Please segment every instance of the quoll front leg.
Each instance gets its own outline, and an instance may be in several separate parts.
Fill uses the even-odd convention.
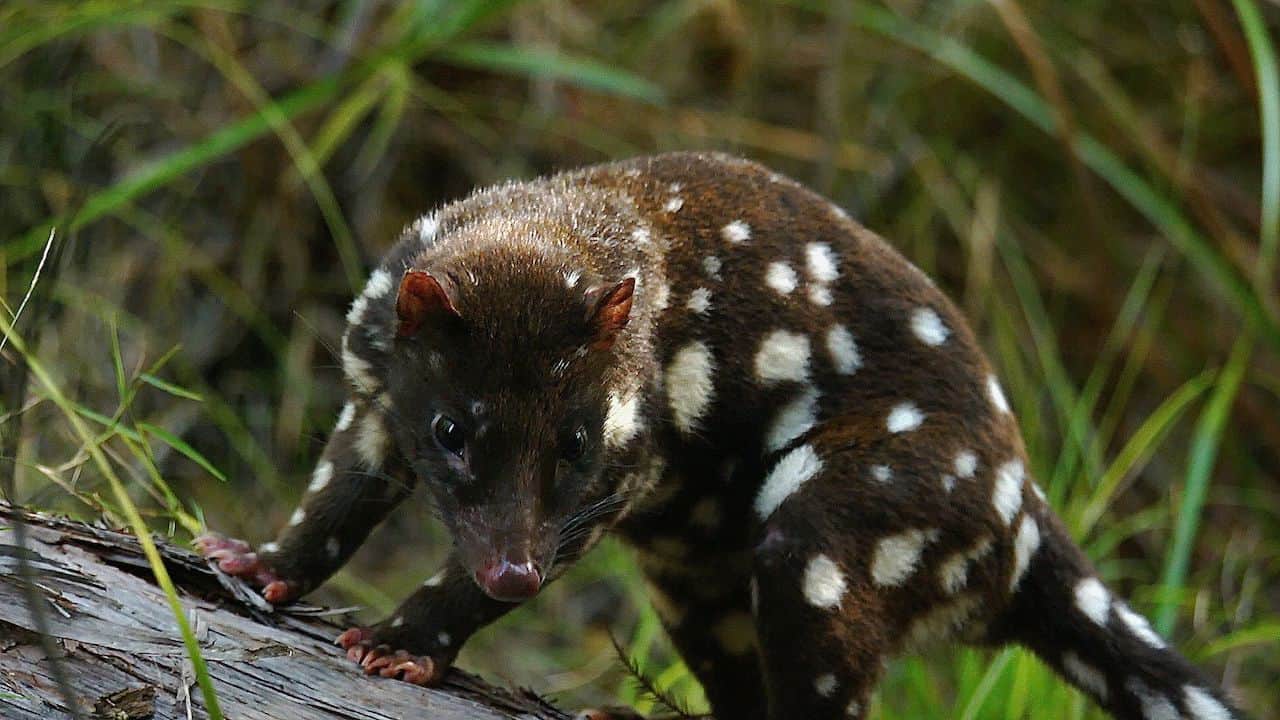
[[[370,399],[348,401],[314,470],[300,504],[275,540],[264,544],[255,552],[248,543],[211,534],[195,539],[196,550],[217,562],[223,571],[241,578],[262,589],[264,597],[274,605],[291,601],[315,588],[341,567],[374,528],[410,491],[415,477],[394,452],[385,426],[386,411]]]
[[[428,580],[402,603],[391,615],[375,625],[347,630],[337,640],[352,661],[359,663],[365,673],[398,678],[418,685],[431,685],[439,682],[465,642],[475,631],[516,607],[515,603],[494,600],[485,595],[452,555],[443,570]]]

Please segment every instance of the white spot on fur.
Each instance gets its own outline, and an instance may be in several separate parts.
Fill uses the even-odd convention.
[[[331,559],[337,558],[341,550],[339,539],[331,535],[326,541],[325,548],[328,557]]]
[[[678,196],[670,197],[664,206],[664,210],[671,213],[675,213],[682,209],[684,202],[682,198]]]
[[[893,476],[892,470],[889,466],[881,464],[871,466],[871,473],[873,478],[877,481],[883,483],[889,482]]]
[[[936,605],[915,620],[907,630],[903,646],[908,649],[917,649],[937,644],[956,635],[971,619],[979,607],[979,598],[974,595],[962,595],[951,601]]]
[[[819,394],[815,387],[810,386],[796,397],[779,411],[765,439],[766,448],[770,453],[779,450],[811,429],[817,421],[818,401]]]
[[[443,569],[424,581],[423,585],[427,587],[436,587],[441,585],[447,576],[447,569]]]
[[[856,718],[862,713],[862,704],[856,699],[849,702],[845,710],[845,716],[852,718]]]
[[[822,243],[810,243],[806,248],[806,264],[808,273],[812,283],[809,288],[809,299],[815,304],[821,306],[829,306],[833,300],[829,284],[839,277],[837,260],[829,245]]]
[[[263,553],[274,553],[279,551],[280,547],[278,543],[273,541],[274,542],[267,542],[260,546],[259,551]]]
[[[704,271],[709,278],[717,281],[721,280],[722,261],[716,256],[710,255],[704,258],[702,262]]]
[[[648,227],[641,226],[634,229],[631,234],[631,237],[634,243],[638,245],[645,245],[651,242],[651,233]]]
[[[363,323],[363,317],[368,305],[368,299],[363,295],[359,295],[354,299],[346,316],[346,321],[349,326],[355,326]]]
[[[932,308],[922,307],[916,309],[913,313],[911,319],[912,330],[919,340],[930,346],[937,346],[943,344],[950,335],[950,331]]]
[[[1007,399],[999,382],[995,375],[989,375],[987,378],[987,389],[989,397],[993,405],[1002,413],[1006,414],[1010,413],[1010,408]]]
[[[419,241],[425,245],[429,245],[434,241],[438,228],[438,223],[435,213],[421,216],[410,225],[410,231],[415,234]]]
[[[313,472],[312,477],[307,489],[308,493],[317,493],[323,490],[328,485],[332,478],[334,471],[334,466],[332,462],[328,460],[322,460],[317,465]]]
[[[605,445],[611,448],[620,448],[632,439],[639,432],[641,425],[639,410],[640,399],[636,393],[622,397],[615,393],[610,395],[602,432]]]
[[[291,526],[295,526],[300,524],[306,519],[306,512],[304,508],[298,507],[289,518],[288,523]]]
[[[1033,518],[1028,515],[1024,515],[1015,538],[1014,555],[1014,565],[1010,581],[1010,592],[1016,590],[1029,565],[1031,560],[1040,547],[1041,537],[1038,526]]]
[[[923,413],[912,403],[904,402],[894,407],[888,415],[886,423],[888,431],[892,433],[900,433],[914,430],[920,427],[924,419]]]
[[[671,290],[670,285],[664,281],[660,281],[654,285],[651,295],[650,304],[655,312],[660,312],[669,306]]]
[[[828,306],[834,301],[829,287],[825,285],[814,285],[809,286],[808,293],[810,301],[816,305],[823,306]]]
[[[959,592],[967,585],[969,568],[970,563],[975,562],[990,552],[993,546],[992,539],[988,537],[984,537],[968,550],[957,552],[941,564],[938,571],[941,585],[946,592],[953,595]]]
[[[705,314],[711,306],[711,292],[708,288],[699,287],[691,292],[686,305],[689,310],[697,314]]]
[[[778,507],[784,501],[799,489],[822,469],[823,463],[812,446],[805,443],[783,456],[771,469],[760,489],[754,504],[757,516],[762,520],[768,518]]]
[[[829,698],[834,693],[838,686],[838,682],[834,674],[827,673],[817,677],[814,682],[814,688],[816,693],[823,698]]]
[[[1180,720],[1180,714],[1169,698],[1151,689],[1138,678],[1132,678],[1126,683],[1126,687],[1139,701],[1142,714],[1145,720]]]
[[[1165,642],[1152,628],[1146,618],[1134,611],[1123,602],[1117,602],[1112,606],[1119,618],[1129,630],[1133,634],[1141,640],[1151,646],[1158,649],[1165,647]]]
[[[871,575],[875,584],[882,587],[890,587],[899,585],[906,581],[915,571],[925,546],[937,538],[939,533],[936,529],[925,530],[913,529],[881,539],[876,545],[871,564]]]
[[[1010,525],[1021,506],[1022,500],[1022,487],[1025,476],[1025,468],[1020,460],[1010,460],[1002,465],[997,469],[992,502],[998,514],[1006,526]]]
[[[1105,626],[1108,618],[1111,601],[1110,593],[1099,579],[1091,577],[1078,582],[1074,589],[1075,602],[1078,609],[1087,617],[1099,626]]]
[[[973,477],[977,469],[978,459],[975,453],[966,450],[957,454],[954,461],[954,467],[955,475],[962,479],[967,479]]]
[[[571,289],[577,286],[582,276],[582,271],[577,269],[564,273],[565,283],[567,288]]]
[[[350,402],[346,402],[341,411],[334,429],[334,434],[339,433],[348,429],[354,419],[356,410],[354,403]]]
[[[404,620],[403,616],[397,615],[393,620],[390,627],[400,627],[404,625]]]
[[[385,458],[389,439],[383,421],[381,413],[370,411],[361,420],[355,443],[357,454],[364,465],[369,468],[376,468],[381,466]]]
[[[838,262],[830,246],[824,243],[811,243],[806,246],[806,259],[809,276],[815,281],[821,283],[830,283],[838,278]]]
[[[1207,691],[1198,687],[1187,685],[1184,689],[1184,702],[1188,710],[1196,720],[1232,720],[1232,715],[1230,711]]]
[[[829,329],[826,335],[826,345],[832,359],[833,366],[838,373],[846,375],[852,374],[863,365],[859,349],[850,331],[843,324],[836,324]]]
[[[812,557],[806,567],[803,578],[803,592],[808,602],[813,606],[824,609],[835,609],[840,606],[842,597],[847,588],[845,577],[836,564],[826,554],[819,554]]]
[[[1084,661],[1074,652],[1068,651],[1062,655],[1063,670],[1071,680],[1103,703],[1108,700],[1108,688],[1106,678],[1101,671]]]
[[[382,298],[388,294],[392,288],[392,277],[387,270],[379,268],[371,274],[363,291],[362,295],[374,299]]]
[[[709,348],[702,341],[692,341],[676,352],[666,371],[665,384],[674,423],[681,432],[687,434],[693,431],[710,406],[714,395],[714,359]]]
[[[442,631],[438,633],[437,638],[438,644],[442,647],[448,647],[451,643],[451,637],[449,633]]]
[[[374,366],[367,360],[351,351],[351,344],[344,335],[342,342],[342,370],[357,392],[368,393],[375,392],[378,387],[378,378],[374,378]]]
[[[756,376],[760,383],[767,386],[786,381],[804,382],[809,378],[810,342],[806,336],[793,332],[779,329],[771,332],[763,339],[754,359],[754,368]]]
[[[342,362],[344,373],[356,391],[365,394],[370,394],[376,391],[379,386],[378,380],[373,376],[373,367],[371,363],[352,352],[344,338],[342,353]]]
[[[721,646],[729,655],[738,656],[747,654],[754,646],[756,637],[753,617],[749,614],[744,612],[731,612],[718,621],[711,629],[713,634]]]
[[[741,243],[750,239],[751,235],[751,230],[747,223],[741,220],[736,220],[724,226],[721,231],[722,238],[731,243]]]
[[[767,285],[782,295],[787,295],[794,291],[798,284],[798,276],[788,263],[780,261],[776,261],[769,264],[766,271],[765,280]]]

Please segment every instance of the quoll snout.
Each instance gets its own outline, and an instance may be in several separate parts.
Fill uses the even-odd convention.
[[[513,561],[505,556],[488,561],[482,568],[475,570],[475,580],[487,596],[500,601],[513,602],[523,601],[536,595],[542,585],[543,577],[542,573],[534,563],[526,558]]]

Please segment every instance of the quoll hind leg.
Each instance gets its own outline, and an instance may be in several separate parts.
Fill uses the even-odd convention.
[[[732,581],[717,581],[709,577],[711,570],[688,575],[664,576],[650,572],[651,590],[669,635],[684,661],[702,685],[715,717],[739,720],[764,720],[766,704],[746,573]]]
[[[882,601],[866,574],[837,566],[837,555],[819,543],[799,539],[797,526],[789,522],[784,509],[774,517],[757,552],[755,576],[755,616],[768,699],[769,720],[806,720],[814,718],[863,718],[891,645],[889,623],[882,609]]]
[[[711,706],[711,715],[717,718],[740,720],[766,720],[766,702],[757,649],[754,621],[750,611],[747,573],[732,581],[718,582],[710,577],[711,569],[656,567],[645,561],[642,554],[642,564],[650,583],[650,596],[667,631],[682,659],[701,684]],[[580,711],[577,720],[640,720],[645,717],[625,707],[606,707]]]

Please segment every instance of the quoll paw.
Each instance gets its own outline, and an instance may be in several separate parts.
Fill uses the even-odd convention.
[[[415,655],[403,650],[396,650],[377,641],[374,630],[370,628],[353,628],[343,632],[335,642],[346,650],[348,659],[360,665],[365,674],[399,679],[413,684],[426,686],[437,684],[442,678],[449,664],[423,655]]]
[[[211,560],[217,561],[219,569],[228,574],[242,579],[256,587],[261,588],[263,597],[272,604],[282,604],[297,598],[298,593],[296,584],[281,578],[263,563],[258,555],[248,543],[234,538],[227,538],[214,534],[207,534],[196,538],[193,544],[198,553]]]

